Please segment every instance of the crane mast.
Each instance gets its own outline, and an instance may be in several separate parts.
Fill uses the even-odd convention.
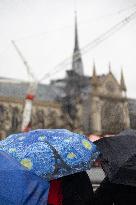
[[[33,82],[29,84],[29,85],[25,98],[25,104],[23,114],[21,129],[22,132],[26,132],[30,130],[31,128],[31,120],[32,108],[32,104],[36,94],[37,86],[37,79],[36,81],[35,77],[31,71],[30,67],[22,54],[20,50],[14,41],[12,41],[12,43],[15,49],[19,55],[23,62],[27,70],[28,75],[33,79]]]

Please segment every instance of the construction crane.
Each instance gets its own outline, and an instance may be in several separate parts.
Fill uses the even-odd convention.
[[[21,130],[22,132],[26,132],[30,130],[31,128],[31,121],[32,105],[33,101],[35,97],[38,83],[37,80],[32,72],[28,63],[25,59],[20,50],[14,41],[12,41],[12,43],[15,49],[19,55],[23,62],[27,70],[27,74],[32,78],[32,82],[29,85],[26,95],[25,100],[25,104],[23,114],[23,116]]]
[[[116,24],[108,30],[100,35],[100,36],[95,39],[80,49],[80,51],[82,54],[83,55],[99,45],[100,44],[109,38],[115,33],[120,30],[126,25],[136,18],[136,11],[130,14],[130,15],[126,17],[118,23]],[[68,58],[67,58],[56,66],[54,68],[52,71],[53,72],[46,73],[40,80],[40,81],[44,81],[45,79],[49,78],[56,73],[57,73],[65,69],[71,62],[72,55]],[[75,52],[73,57],[73,61],[77,61],[80,56],[80,54],[79,52]]]

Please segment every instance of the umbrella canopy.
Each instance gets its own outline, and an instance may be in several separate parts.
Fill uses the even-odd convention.
[[[72,174],[76,172],[83,171],[90,168],[93,163],[97,157],[99,153],[97,149],[95,144],[94,144],[84,136],[76,133],[74,133],[64,129],[40,129],[24,133],[14,134],[10,136],[4,140],[0,142],[0,149],[7,153],[16,159],[24,166],[29,170],[30,170],[39,176],[49,180],[60,177],[66,175]]]
[[[102,166],[104,170],[106,175],[107,175],[111,182],[116,183],[129,185],[136,186],[136,131],[134,130],[128,130],[128,129],[115,136],[107,137],[103,138],[95,142],[95,143],[98,147],[101,153],[100,157],[102,164]]]
[[[27,170],[27,169],[20,165],[20,163],[18,162],[8,154],[4,152],[0,151],[0,204],[3,205],[19,205],[23,204],[28,205],[33,205],[37,204],[42,205],[46,205],[47,203],[48,195],[49,183],[33,173]]]

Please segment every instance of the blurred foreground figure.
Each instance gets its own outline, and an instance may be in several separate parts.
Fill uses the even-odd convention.
[[[95,143],[98,147],[101,153],[99,157],[100,158],[103,169],[107,177],[102,183],[98,189],[95,194],[95,200],[96,205],[109,205],[114,203],[116,205],[135,205],[136,203],[136,131],[131,129],[127,129],[117,135],[103,138],[95,142]]]
[[[67,176],[63,177],[59,179],[51,181],[51,184],[49,192],[48,205],[89,205],[93,205],[94,195],[92,185],[88,176],[86,172],[79,172],[81,173],[77,173]]]
[[[101,184],[100,185],[100,186],[96,191],[94,195],[94,205],[136,205],[136,187],[132,186],[125,185],[121,184],[111,183],[108,178],[105,178]]]
[[[62,178],[62,186],[63,200],[63,204],[61,205],[70,205],[68,204],[75,205],[93,205],[94,194],[93,191],[92,185],[90,181],[89,177],[86,172],[79,172],[81,173],[76,173],[72,175],[67,176]]]
[[[0,142],[0,155],[1,159],[0,164],[0,199],[1,205],[12,205],[10,204],[19,205],[46,205],[48,198],[49,180],[60,178],[60,177],[89,169],[97,157],[99,153],[95,145],[84,136],[69,131],[64,129],[43,129],[31,131],[27,133],[23,133],[15,134],[11,135],[4,140]]]

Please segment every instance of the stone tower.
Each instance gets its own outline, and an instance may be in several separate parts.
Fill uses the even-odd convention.
[[[91,80],[92,91],[91,94],[90,101],[91,119],[90,130],[95,133],[101,134],[105,134],[107,133],[111,134],[113,133],[117,133],[126,128],[130,128],[130,122],[128,108],[128,104],[126,96],[126,94],[124,96],[124,92],[126,93],[126,88],[125,81],[123,76],[123,72],[121,72],[121,79],[120,84],[117,80],[113,74],[110,65],[109,66],[109,73],[105,75],[97,75],[95,66],[94,65],[93,74]]]

